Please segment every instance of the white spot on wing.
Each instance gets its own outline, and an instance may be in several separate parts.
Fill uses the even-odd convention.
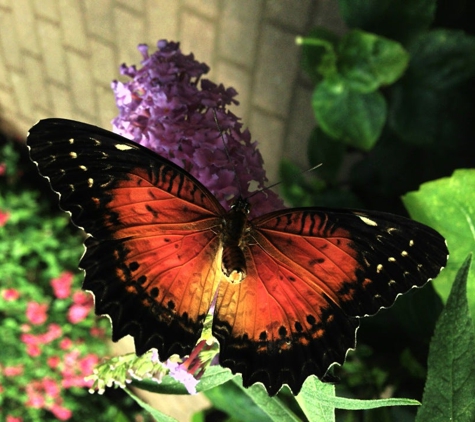
[[[133,149],[133,147],[129,145],[123,144],[117,144],[116,143],[115,148],[121,151],[125,151]]]
[[[77,153],[72,151],[72,152],[69,153],[69,156],[74,159],[78,158],[77,157]]]
[[[88,187],[91,188],[93,186],[94,182],[95,181],[91,178],[88,178],[87,183],[88,181]]]
[[[378,226],[378,224],[374,221],[366,217],[361,215],[357,215],[364,223],[370,226]]]

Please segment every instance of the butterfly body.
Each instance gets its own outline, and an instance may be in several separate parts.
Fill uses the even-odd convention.
[[[323,378],[332,364],[342,364],[348,350],[355,347],[355,334],[360,318],[392,305],[397,296],[434,278],[446,263],[447,251],[444,240],[436,231],[408,219],[387,213],[318,208],[285,209],[249,219],[249,204],[240,198],[228,212],[199,181],[175,164],[120,136],[96,127],[63,119],[49,119],[40,122],[30,130],[28,142],[32,159],[60,197],[60,206],[71,214],[72,221],[88,233],[80,266],[86,271],[83,288],[94,293],[96,313],[109,315],[112,321],[113,341],[132,334],[139,355],[155,346],[162,361],[174,353],[188,355],[199,338],[205,318],[215,298],[212,332],[220,344],[220,364],[242,375],[245,387],[259,381],[274,395],[286,383],[296,395],[310,374]]]

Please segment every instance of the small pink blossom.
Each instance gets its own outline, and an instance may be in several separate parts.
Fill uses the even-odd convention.
[[[42,382],[45,393],[49,396],[53,398],[58,398],[60,395],[60,387],[56,381],[51,378],[44,378]]]
[[[64,421],[70,419],[72,415],[72,411],[55,403],[49,409],[58,419]]]
[[[20,338],[23,343],[27,345],[36,345],[40,343],[40,340],[36,335],[27,333],[22,333],[24,334],[21,334]]]
[[[98,337],[100,338],[105,336],[105,331],[103,328],[97,327],[92,327],[90,330],[90,335],[94,337]]]
[[[170,361],[167,361],[167,366],[170,370],[169,375],[184,385],[187,390],[189,394],[197,394],[196,387],[199,381],[180,364]]]
[[[43,344],[49,343],[62,336],[62,331],[61,327],[57,324],[53,323],[48,325],[48,331],[40,336],[40,338]]]
[[[59,277],[51,280],[51,287],[52,285],[54,295],[59,299],[64,299],[70,296],[71,291],[71,287],[73,280],[73,274],[67,271],[62,273]]]
[[[22,374],[24,369],[23,366],[24,365],[19,365],[15,366],[8,366],[3,369],[3,374],[8,377],[14,377]]]
[[[91,308],[89,306],[77,305],[72,305],[69,309],[67,318],[69,322],[73,324],[78,323],[82,321],[87,317],[89,313]]]
[[[65,338],[60,341],[60,347],[62,350],[66,350],[70,349],[73,343],[71,339],[69,338]]]
[[[7,415],[6,420],[6,422],[23,422],[23,419],[20,417],[16,417],[9,415]]]
[[[4,163],[0,163],[0,176],[3,176],[5,174],[6,170],[6,164]]]
[[[4,226],[7,222],[10,216],[10,213],[8,212],[4,212],[0,210],[0,227]]]
[[[48,304],[42,304],[35,302],[28,302],[27,306],[26,315],[27,319],[34,325],[41,325],[47,320],[47,316]]]
[[[98,356],[93,354],[88,354],[83,358],[79,360],[78,365],[80,371],[83,376],[87,376],[92,374],[94,367],[98,364],[99,360]]]
[[[20,297],[20,293],[18,290],[11,288],[12,289],[7,289],[2,291],[2,296],[5,301],[12,301],[16,300]]]
[[[27,403],[26,401],[26,406],[36,408],[43,408],[45,405],[45,400],[43,392],[43,387],[41,381],[31,381],[26,385],[25,390],[27,394],[28,398]]]
[[[28,355],[32,357],[37,357],[41,354],[41,350],[39,346],[35,344],[31,344],[26,346],[26,350]]]
[[[55,369],[58,367],[61,362],[61,358],[58,356],[52,356],[47,359],[47,363],[50,368]]]

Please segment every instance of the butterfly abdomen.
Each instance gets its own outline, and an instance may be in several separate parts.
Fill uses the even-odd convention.
[[[222,272],[228,279],[228,281],[234,284],[242,282],[246,278],[247,270],[246,259],[242,248],[245,244],[249,207],[248,203],[242,199],[238,199],[236,203],[225,217],[223,223],[222,242],[223,246],[222,261]]]

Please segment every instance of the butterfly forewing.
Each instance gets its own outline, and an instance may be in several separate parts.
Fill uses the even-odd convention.
[[[86,270],[83,288],[94,292],[96,313],[109,315],[113,323],[113,339],[117,340],[127,334],[134,335],[138,353],[157,347],[163,359],[175,352],[182,355],[190,352],[199,337],[204,320],[220,277],[218,260],[219,238],[216,234],[224,211],[214,197],[194,178],[172,163],[120,136],[93,126],[61,119],[49,119],[39,123],[31,129],[28,140],[32,160],[36,162],[41,174],[49,179],[53,190],[60,194],[60,206],[70,212],[74,223],[85,230],[91,236],[85,241],[86,251],[79,265]]]

